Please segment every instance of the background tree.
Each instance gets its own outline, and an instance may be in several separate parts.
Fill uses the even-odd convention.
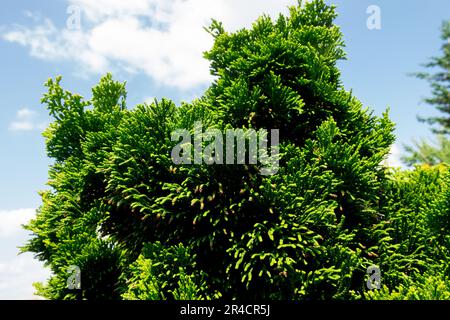
[[[406,146],[404,147],[407,154],[402,157],[402,161],[408,165],[421,164],[436,165],[444,162],[446,163],[450,163],[450,140],[444,135],[436,135],[436,140],[438,141],[434,145],[424,139],[420,142],[414,142],[413,146]]]
[[[406,146],[405,148],[408,154],[402,160],[409,165],[420,163],[434,164],[444,162],[450,163],[450,143],[449,139],[450,131],[450,21],[445,21],[442,26],[441,38],[444,42],[441,48],[442,55],[438,57],[434,57],[424,66],[431,71],[414,74],[420,79],[424,79],[430,84],[431,90],[431,97],[424,99],[425,103],[435,108],[440,112],[439,116],[426,118],[418,117],[419,121],[425,122],[432,125],[432,130],[437,136],[437,146],[434,146],[425,141],[415,142],[413,146]]]

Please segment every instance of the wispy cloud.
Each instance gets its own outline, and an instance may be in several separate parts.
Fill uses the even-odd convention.
[[[22,231],[21,225],[26,223],[32,219],[35,215],[35,209],[16,209],[18,210],[3,211],[5,210],[0,211],[0,239],[3,238],[11,237],[16,235]]]
[[[31,253],[18,255],[19,250],[18,247],[24,245],[28,232],[23,229],[22,225],[30,221],[35,215],[35,209],[17,209],[15,210],[0,210],[0,252],[2,253],[0,257],[0,300],[11,299],[38,299],[34,294],[35,288],[31,285],[35,282],[44,281],[50,276],[50,271],[43,267],[42,263],[34,259]]]
[[[23,254],[23,255],[8,257],[8,259],[4,261],[0,260],[0,300],[22,300],[43,299],[33,294],[35,293],[35,289],[32,284],[36,282],[46,281],[50,274],[49,270],[45,269],[39,261],[35,260],[31,254]]]
[[[47,124],[38,120],[38,116],[36,112],[31,110],[27,108],[22,108],[17,112],[15,120],[10,123],[9,128],[12,131],[23,131],[40,130],[44,130]]]
[[[385,162],[386,165],[392,167],[399,167],[403,168],[406,166],[402,163],[401,158],[401,151],[398,145],[396,144],[392,144],[390,152]]]
[[[67,0],[67,4],[80,9],[80,28],[73,30],[65,26],[57,27],[47,18],[43,18],[33,27],[18,26],[4,33],[3,40],[17,43],[28,48],[31,55],[40,59],[74,61],[86,72],[92,74],[103,73],[108,70],[121,70],[131,73],[137,72],[146,74],[159,84],[187,90],[211,81],[208,62],[203,57],[203,52],[211,48],[213,38],[204,31],[203,27],[209,25],[211,17],[223,21],[227,29],[233,30],[250,25],[262,12],[276,17],[279,12],[287,12],[287,6],[295,4],[297,0],[214,0],[131,0],[127,1],[115,0]],[[76,14],[77,10],[69,10],[71,14]]]

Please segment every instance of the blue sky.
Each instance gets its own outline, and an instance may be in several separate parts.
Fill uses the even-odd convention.
[[[45,187],[50,160],[46,157],[44,141],[40,133],[50,120],[44,107],[40,105],[40,98],[45,89],[42,84],[50,77],[62,74],[64,87],[89,97],[91,88],[105,72],[112,71],[116,79],[127,81],[129,107],[155,97],[168,97],[176,101],[189,100],[200,95],[209,84],[208,65],[201,57],[201,52],[209,48],[211,40],[202,29],[211,16],[223,21],[227,29],[232,30],[247,26],[264,11],[275,17],[280,12],[286,12],[286,5],[295,4],[295,0],[153,0],[100,0],[95,2],[86,0],[30,0],[14,1],[3,1],[0,13],[0,143],[4,151],[0,159],[0,282],[0,298],[32,298],[31,282],[45,279],[49,273],[29,255],[16,257],[17,247],[25,241],[27,234],[18,227],[30,218],[40,202],[37,192]],[[417,0],[330,0],[337,8],[339,16],[336,22],[343,28],[348,60],[340,62],[344,86],[379,116],[388,105],[391,109],[391,118],[397,125],[397,139],[391,160],[395,165],[403,144],[409,144],[414,139],[431,137],[429,127],[416,121],[417,114],[428,116],[436,113],[420,101],[429,94],[428,84],[412,77],[407,74],[422,70],[421,65],[430,57],[438,54],[441,44],[439,28],[443,20],[450,19],[450,0],[421,1]],[[368,30],[366,23],[369,15],[366,11],[370,5],[379,6],[381,15],[381,30]]]

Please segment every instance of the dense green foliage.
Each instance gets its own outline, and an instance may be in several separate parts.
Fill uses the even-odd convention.
[[[55,160],[49,172],[49,190],[42,193],[42,205],[36,218],[26,227],[35,235],[23,249],[34,253],[52,269],[53,275],[47,284],[37,286],[40,294],[51,299],[259,299],[346,299],[400,297],[444,297],[448,295],[444,282],[448,274],[450,204],[449,171],[447,167],[420,167],[410,172],[395,172],[381,165],[394,140],[393,125],[387,115],[376,117],[342,87],[336,62],[344,57],[341,31],[333,23],[335,10],[320,0],[292,8],[288,17],[280,16],[274,21],[268,17],[259,18],[251,28],[229,33],[215,20],[208,30],[215,39],[214,47],[206,55],[216,80],[200,99],[178,106],[165,99],[127,109],[125,85],[106,75],[92,91],[92,99],[86,100],[61,88],[59,78],[47,82],[48,92],[42,100],[55,120],[45,132],[48,155]],[[260,175],[258,165],[174,165],[170,152],[177,142],[171,141],[171,132],[182,127],[193,131],[194,121],[202,121],[204,127],[225,128],[280,128],[280,169],[275,175]],[[378,293],[368,294],[366,269],[372,265],[380,266],[384,288]],[[68,269],[72,264],[81,268],[81,290],[67,290]],[[426,292],[436,286],[441,290],[436,295]],[[419,294],[408,289],[416,286]]]

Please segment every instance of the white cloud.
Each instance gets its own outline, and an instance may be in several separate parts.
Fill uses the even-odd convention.
[[[31,253],[18,255],[19,250],[18,247],[24,245],[28,232],[22,228],[22,224],[29,222],[35,215],[35,209],[18,209],[16,210],[0,210],[0,300],[11,299],[39,299],[39,297],[34,296],[35,288],[31,285],[35,282],[45,281],[50,276],[50,271],[44,268],[41,262],[34,259]]]
[[[31,220],[35,215],[35,209],[16,209],[18,210],[4,211],[0,211],[0,238],[6,238],[11,237],[16,235],[22,231],[21,225],[25,224]]]
[[[9,128],[12,131],[23,131],[40,130],[44,130],[46,126],[46,123],[37,121],[37,113],[27,108],[23,108],[18,111],[16,115],[16,119],[10,123]]]
[[[35,290],[32,284],[36,282],[41,282],[46,280],[50,276],[50,272],[42,266],[42,263],[34,259],[32,255],[27,253],[25,254],[8,257],[8,259],[0,260],[0,300],[23,300],[42,299],[41,297],[34,295]]]
[[[289,5],[295,4],[296,0],[214,0],[133,0],[129,1],[113,0],[67,0],[69,6],[79,6],[81,14],[81,30],[58,29],[50,19],[42,19],[41,23],[33,27],[20,26],[4,34],[3,38],[8,41],[17,43],[28,48],[32,56],[48,60],[65,60],[77,62],[85,72],[92,74],[104,73],[108,70],[123,70],[130,73],[137,72],[146,74],[159,84],[187,90],[211,81],[208,62],[203,57],[203,53],[212,46],[212,37],[204,31],[203,27],[209,25],[211,17],[223,21],[228,31],[248,26],[259,16],[264,13],[276,16],[281,12],[286,12]]]
[[[393,144],[391,147],[390,153],[389,153],[387,158],[385,162],[386,165],[392,167],[399,167],[403,168],[405,167],[402,162],[401,159],[401,153],[400,149],[397,144]]]

